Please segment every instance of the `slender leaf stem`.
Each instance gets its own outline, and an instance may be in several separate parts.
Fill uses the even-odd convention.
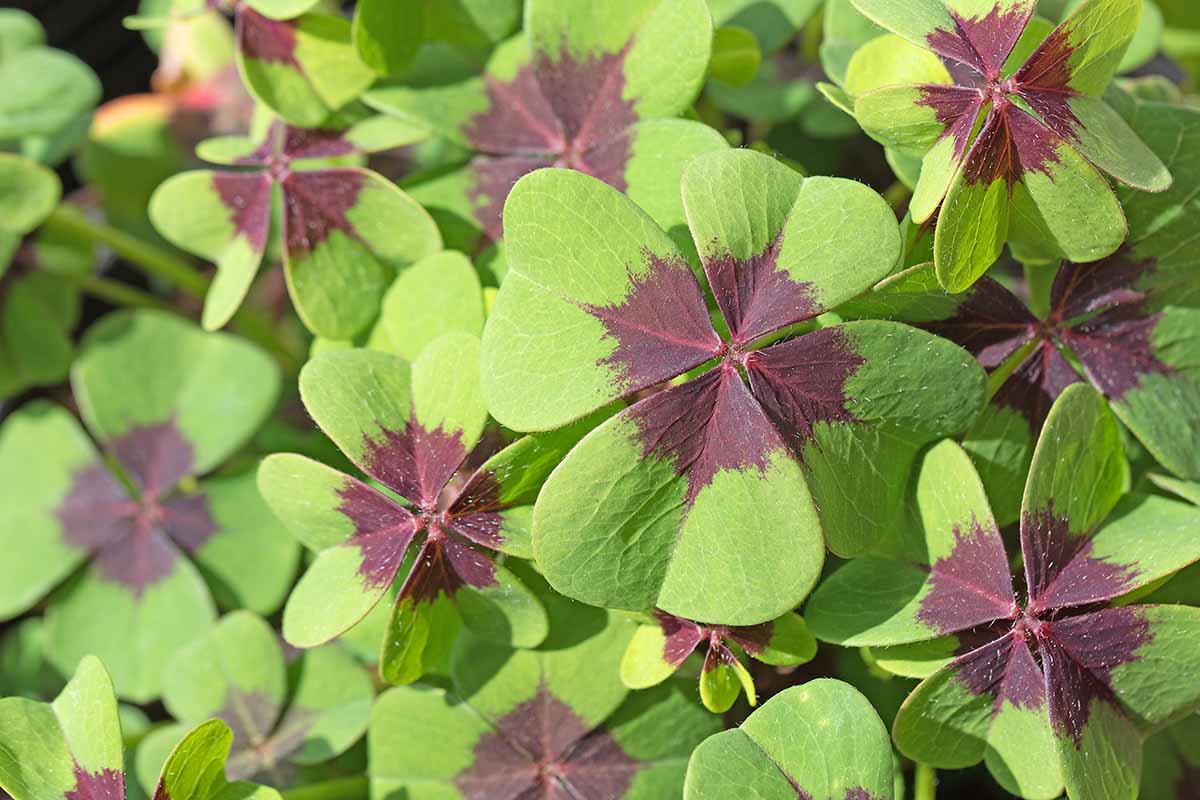
[[[936,800],[937,772],[935,768],[925,764],[918,763],[915,767],[914,778],[914,800]]]
[[[369,784],[366,776],[351,776],[353,777],[340,778],[299,787],[281,792],[284,800],[358,800],[367,795]]]
[[[203,298],[209,285],[208,279],[200,273],[187,261],[156,245],[148,243],[136,237],[109,225],[91,220],[78,208],[68,203],[59,205],[43,223],[44,230],[55,230],[107,246],[115,253],[147,274],[163,279],[188,294],[197,298]]]
[[[55,273],[61,277],[75,284],[86,293],[121,307],[166,309],[170,307],[159,298],[130,285],[95,275],[78,276],[62,273]]]
[[[164,280],[192,297],[203,299],[211,282],[186,260],[163,248],[101,222],[94,221],[79,209],[67,202],[59,205],[43,223],[43,229],[57,231],[108,247],[116,254],[148,275]],[[269,320],[243,307],[236,313],[231,326],[241,334],[273,353],[289,373],[297,372],[302,360],[277,335]],[[141,291],[103,278],[93,277],[83,281],[81,286],[85,291],[124,306],[169,308],[168,304],[158,301],[151,304],[152,297]]]

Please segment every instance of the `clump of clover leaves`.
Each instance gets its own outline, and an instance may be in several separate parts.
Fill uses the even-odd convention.
[[[225,773],[231,780],[251,780],[283,789],[321,776],[320,764],[340,755],[365,733],[375,692],[365,671],[336,643],[295,654],[289,664],[275,632],[264,620],[248,611],[233,612],[177,653],[164,671],[163,704],[181,722],[156,729],[137,746],[137,775],[144,789],[151,789],[158,764],[197,720],[216,718],[228,724],[234,738]]]
[[[70,53],[45,46],[45,31],[33,16],[14,8],[0,9],[0,103],[0,151],[13,152],[40,163],[53,166],[69,157],[87,133],[92,113],[101,95],[100,82],[90,68]]]
[[[550,628],[544,642],[534,649],[510,650],[469,634],[459,638],[450,660],[450,687],[405,686],[388,690],[375,704],[369,735],[369,771],[373,789],[380,797],[424,790],[474,800],[508,797],[590,800],[678,797],[684,780],[685,759],[695,746],[720,728],[720,720],[706,713],[682,687],[670,683],[644,692],[630,692],[617,677],[619,657],[634,629],[613,613],[576,603],[551,591],[530,569],[517,567],[549,611]]]
[[[877,653],[882,667],[925,678],[909,697],[894,721],[893,734],[899,751],[918,762],[946,768],[962,768],[984,760],[994,778],[1007,790],[1025,798],[1054,798],[1065,789],[1073,800],[1131,800],[1138,794],[1142,737],[1200,706],[1200,689],[1189,666],[1200,654],[1200,608],[1166,604],[1130,605],[1128,596],[1200,559],[1200,512],[1192,506],[1152,495],[1122,495],[1128,474],[1117,425],[1101,396],[1088,386],[1074,385],[1064,391],[1049,412],[1031,467],[1021,514],[1020,539],[1024,583],[1015,587],[1003,539],[993,519],[982,486],[964,450],[949,440],[929,450],[916,479],[914,506],[919,523],[907,559],[870,557],[854,560],[831,575],[813,595],[805,612],[817,638],[850,646],[911,645]]]
[[[79,318],[80,294],[64,278],[87,273],[92,261],[91,247],[63,235],[37,229],[57,205],[62,187],[54,172],[20,156],[0,153],[0,398],[11,397],[30,387],[56,383],[65,377],[75,350],[69,334]]]
[[[910,212],[918,224],[937,216],[933,255],[938,279],[949,292],[965,291],[996,261],[1007,239],[1032,256],[1087,262],[1112,254],[1125,239],[1126,221],[1119,202],[1099,170],[1143,191],[1162,191],[1171,184],[1171,174],[1102,97],[1138,27],[1142,0],[1087,0],[1039,42],[1042,26],[1029,26],[1037,4],[1032,0],[999,0],[967,4],[937,0],[853,0],[862,13],[899,36],[882,39],[872,55],[880,71],[873,88],[854,100],[854,116],[873,138],[908,155],[923,158]],[[910,42],[929,52],[905,56],[877,51],[911,49]]]
[[[16,800],[123,800],[126,795],[122,733],[112,681],[100,660],[90,655],[81,660],[71,680],[52,703],[12,697],[0,699],[0,751],[6,756],[0,760],[0,789]],[[225,763],[233,736],[225,724],[215,719],[194,727],[164,759],[154,792],[154,800],[279,800],[279,793],[270,788],[243,782],[230,783],[225,776]]]
[[[725,150],[694,159],[681,181],[684,207],[720,317],[714,326],[701,284],[671,238],[628,198],[593,177],[569,170],[541,169],[518,182],[505,207],[509,271],[488,318],[483,340],[483,389],[494,418],[513,430],[552,430],[614,401],[686,376],[632,404],[587,435],[547,480],[534,512],[534,552],[545,576],[558,591],[589,603],[646,612],[654,608],[707,624],[755,625],[790,611],[805,597],[820,572],[826,540],[836,553],[861,552],[890,521],[911,461],[920,445],[967,427],[983,402],[983,373],[966,352],[948,342],[906,326],[877,320],[825,327],[786,340],[796,325],[864,290],[892,269],[900,253],[896,217],[879,196],[860,184],[835,178],[805,178],[762,153]]]
[[[528,558],[530,505],[546,474],[579,437],[576,430],[519,440],[486,459],[474,472],[463,468],[484,431],[487,414],[478,385],[478,339],[454,332],[427,346],[412,365],[391,354],[362,350],[336,350],[316,356],[300,373],[300,391],[309,414],[355,465],[386,489],[382,490],[302,456],[281,453],[267,458],[260,469],[259,484],[266,501],[302,542],[319,553],[288,599],[283,618],[283,636],[296,647],[311,647],[329,641],[361,621],[403,575],[382,652],[381,675],[393,684],[413,681],[442,661],[461,623],[493,640],[518,646],[535,646],[546,636],[546,611],[516,576],[485,553],[495,551]]]
[[[1104,394],[1119,418],[1161,465],[1182,478],[1200,478],[1200,374],[1196,355],[1200,342],[1200,258],[1192,244],[1200,212],[1193,190],[1200,175],[1200,113],[1192,109],[1130,100],[1122,112],[1136,131],[1176,174],[1178,182],[1165,193],[1121,192],[1130,227],[1127,241],[1113,255],[1089,264],[1063,263],[1054,275],[1047,297],[1048,314],[1038,315],[999,282],[985,276],[961,296],[945,295],[927,264],[888,279],[873,292],[838,310],[850,316],[886,317],[913,324],[961,344],[995,375],[998,383],[989,406],[963,443],[976,459],[1001,525],[1015,519],[1033,446],[1051,405],[1066,386],[1084,380]]]
[[[383,86],[366,93],[364,101],[382,111],[423,124],[478,154],[469,164],[413,187],[413,194],[439,218],[450,246],[471,253],[482,251],[502,236],[501,211],[511,187],[522,176],[540,167],[555,166],[579,170],[626,192],[667,230],[683,224],[677,187],[683,167],[691,157],[727,146],[715,130],[694,121],[662,119],[679,115],[696,99],[708,66],[713,36],[711,15],[703,0],[636,0],[619,11],[587,0],[530,0],[526,3],[524,32],[496,47],[481,77],[431,87]]]
[[[73,392],[90,436],[65,409],[45,401],[29,402],[11,415],[0,429],[0,550],[0,618],[7,619],[26,611],[76,572],[47,602],[47,652],[54,666],[68,674],[85,653],[106,658],[121,696],[145,703],[159,695],[161,670],[174,651],[202,632],[214,619],[214,601],[271,613],[282,601],[298,561],[298,548],[258,496],[253,471],[204,477],[247,441],[273,407],[279,390],[279,373],[268,355],[226,334],[207,334],[174,316],[155,311],[110,314],[88,331],[71,375]]]
[[[837,680],[819,679],[782,691],[749,716],[738,728],[717,733],[698,746],[690,757],[683,797],[687,800],[715,800],[737,796],[752,785],[758,797],[797,798],[801,800],[893,800],[893,759],[888,733],[870,702],[852,686]]]
[[[740,652],[773,666],[795,666],[811,660],[816,652],[816,643],[800,615],[790,612],[772,621],[750,626],[707,625],[656,610],[653,615],[654,621],[640,626],[627,647],[621,663],[621,679],[628,687],[639,689],[660,684],[678,670],[693,652],[701,649],[705,652],[700,675],[700,697],[705,707],[715,713],[723,713],[731,707],[743,690],[751,707],[757,704],[757,695],[752,676],[739,659]]]
[[[217,276],[206,297],[202,322],[208,330],[223,326],[241,304],[265,255],[273,224],[273,193],[280,193],[278,227],[288,288],[299,316],[314,333],[336,339],[349,339],[376,318],[379,299],[397,270],[441,248],[441,238],[432,219],[420,205],[392,183],[371,170],[330,161],[390,147],[409,138],[409,131],[384,118],[369,118],[345,131],[298,128],[275,122],[260,143],[236,135],[203,141],[196,152],[209,162],[252,168],[238,171],[195,170],[175,175],[160,186],[151,200],[150,217],[159,232],[176,246],[217,263]]]

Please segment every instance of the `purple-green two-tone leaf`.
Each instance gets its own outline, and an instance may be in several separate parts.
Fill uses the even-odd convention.
[[[71,494],[76,474],[90,467],[99,459],[94,447],[76,420],[65,410],[44,401],[33,401],[11,414],[0,429],[0,545],[10,556],[0,561],[0,617],[9,620],[30,608],[76,568],[87,557],[87,551],[72,544],[66,536],[63,523],[54,511]]]
[[[198,170],[175,175],[159,186],[150,200],[149,215],[157,231],[172,244],[217,264],[217,273],[205,299],[203,324],[206,329],[215,330],[225,325],[240,306],[257,272],[266,248],[271,222],[272,181],[266,173],[226,173]]]
[[[490,411],[500,422],[518,430],[548,430],[569,422],[624,396],[670,379],[717,356],[722,344],[710,322],[701,289],[685,259],[667,235],[629,199],[595,179],[570,170],[543,170],[523,178],[507,200],[509,273],[493,307],[483,338],[483,387]],[[562,237],[543,237],[538,232],[547,224],[563,228]],[[566,226],[564,221],[586,217],[590,225]]]
[[[72,386],[89,429],[104,444],[114,444],[120,437],[130,437],[128,455],[119,454],[119,460],[132,470],[133,461],[150,466],[157,458],[170,465],[176,478],[207,473],[246,441],[273,408],[279,388],[279,371],[268,355],[253,345],[229,335],[205,332],[172,315],[155,311],[113,313],[88,330],[80,357],[72,369]],[[167,434],[170,427],[174,443],[163,437],[140,438],[136,432],[150,430]],[[175,487],[155,476],[156,487],[165,491]],[[128,392],[130,384],[139,386],[138,392]]]
[[[370,86],[375,77],[374,72],[360,60],[351,39],[351,23],[337,16],[310,13],[293,20],[271,19],[248,5],[238,9],[236,17],[237,63],[245,84],[258,100],[295,125],[310,127],[319,126],[333,113],[355,99]]]
[[[81,800],[85,798],[123,800],[125,793],[121,732],[112,682],[99,659],[88,657],[81,661],[73,676],[52,704],[16,697],[0,700],[0,749],[6,756],[0,760],[0,788],[17,800]]]
[[[289,173],[280,183],[283,194],[282,230],[285,272],[294,304],[305,323],[318,334],[335,339],[349,339],[376,317],[379,301],[397,270],[441,249],[441,238],[431,217],[414,199],[377,173],[357,168],[331,169]]]
[[[868,288],[888,273],[899,256],[900,241],[894,215],[881,197],[860,184],[835,178],[804,178],[785,165],[748,149],[696,157],[689,165],[682,179],[682,192],[689,227],[702,260],[707,281],[730,332],[730,347],[743,348],[768,334],[813,317]],[[853,237],[829,235],[852,219]],[[731,204],[721,201],[740,194],[742,202]],[[754,194],[745,193],[750,186],[757,187]]]
[[[683,796],[688,800],[722,798],[750,790],[765,800],[891,800],[893,796],[892,755],[887,732],[870,702],[852,687],[839,681],[823,679],[786,689],[752,714],[738,728],[713,735],[691,754]]]

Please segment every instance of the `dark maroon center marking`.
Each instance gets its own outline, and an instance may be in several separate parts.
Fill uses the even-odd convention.
[[[352,240],[361,241],[347,214],[357,203],[366,181],[364,173],[351,169],[324,169],[310,172],[291,172],[281,179],[284,203],[283,226],[284,239],[289,253],[293,258],[302,259],[327,240],[334,231],[340,231]]]
[[[528,800],[610,800],[624,796],[642,765],[626,754],[604,728],[589,729],[585,722],[566,704],[554,697],[543,684],[534,698],[519,705],[495,723],[495,729],[484,734],[475,745],[474,763],[455,778],[455,787],[469,800],[493,800],[500,797]]]
[[[941,635],[953,633],[992,621],[1011,617],[1015,613],[1014,593],[1010,570],[999,531],[993,525],[985,529],[976,519],[972,519],[968,529],[956,525],[953,530],[954,544],[949,555],[936,561],[931,567],[928,581],[932,590],[923,598],[917,618]]]
[[[219,172],[212,175],[213,184],[223,205],[229,210],[236,234],[244,236],[255,251],[260,251],[265,247],[270,227],[271,197],[272,180],[264,173],[253,174],[226,172]]]
[[[985,103],[985,96],[977,90],[960,86],[936,84],[923,84],[918,87],[922,95],[916,104],[934,109],[937,119],[945,128],[940,138],[952,137],[954,141],[954,151],[956,159],[961,159],[967,150],[975,123]]]
[[[1136,606],[1106,609],[1045,623],[1045,630],[1039,634],[1042,663],[1046,672],[1051,722],[1057,732],[1070,737],[1078,750],[1082,745],[1082,736],[1095,701],[1105,702],[1118,714],[1124,714],[1111,689],[1111,672],[1115,667],[1138,660],[1137,651],[1153,638],[1149,625]]]
[[[177,493],[176,486],[193,470],[193,450],[173,422],[137,427],[109,443],[109,450],[139,494],[132,496],[101,459],[76,470],[67,494],[55,512],[67,542],[90,553],[100,575],[129,587],[139,598],[147,587],[169,576],[181,549],[195,553],[218,529],[203,493]]]
[[[1004,179],[1009,190],[1029,172],[1051,175],[1051,165],[1059,162],[1058,147],[1077,139],[1080,123],[1068,104],[1075,93],[1070,87],[1072,49],[1065,24],[1054,31],[1011,78],[1003,78],[1002,69],[1032,15],[1035,3],[1029,2],[1002,9],[998,6],[980,18],[965,18],[951,11],[954,29],[938,29],[925,38],[927,47],[944,58],[954,86],[921,86],[922,97],[917,104],[933,108],[945,129],[942,135],[954,138],[956,157],[968,152],[963,178],[970,185],[986,185]],[[986,119],[969,151],[965,149],[979,114],[985,108]],[[1037,118],[1015,104],[1019,98],[1032,109]]]
[[[822,311],[810,283],[793,281],[788,272],[777,264],[783,236],[782,229],[773,242],[759,254],[745,259],[735,258],[731,253],[705,257],[704,270],[717,304],[731,332],[731,344],[744,346],[771,332],[815,316]]]
[[[1045,510],[1021,513],[1021,544],[1025,559],[1026,582],[1033,610],[1076,607],[1111,599],[1123,594],[1131,588],[1138,573],[1134,567],[1092,557],[1092,544],[1086,532],[1071,531],[1068,519],[1055,513],[1053,501]]]
[[[663,652],[664,661],[674,667],[680,666],[692,652],[702,645],[706,645],[707,653],[704,669],[710,669],[709,660],[714,652],[726,654],[731,660],[734,656],[726,644],[727,641],[734,642],[751,656],[761,653],[770,641],[773,630],[773,623],[769,622],[751,626],[705,625],[669,614],[656,608],[654,615],[665,637]]]
[[[968,350],[989,370],[997,368],[1027,343],[1038,339],[1038,346],[1019,364],[994,397],[996,404],[1018,410],[1030,421],[1031,432],[1037,435],[1053,402],[1066,387],[1080,380],[1080,375],[1059,349],[1066,348],[1078,358],[1085,377],[1110,399],[1119,400],[1138,385],[1144,374],[1170,374],[1174,371],[1157,356],[1152,336],[1162,315],[1148,311],[1150,291],[1146,286],[1155,269],[1155,260],[1138,258],[1127,245],[1108,258],[1088,264],[1062,264],[1051,288],[1051,312],[1045,321],[1038,320],[1017,297],[993,280],[985,277],[975,285],[951,318],[919,324],[923,328],[951,340]]]
[[[1015,46],[1033,13],[1035,3],[1015,3],[1010,9],[1003,9],[998,5],[982,17],[965,17],[952,11],[949,12],[955,26],[953,30],[937,29],[926,37],[926,43],[929,49],[938,54],[970,67],[984,79],[990,81],[998,80],[1004,63]]]
[[[813,428],[820,423],[852,423],[856,419],[847,406],[846,383],[865,362],[840,328],[825,328],[747,355],[745,363],[753,395],[762,405],[797,457],[802,458],[804,447],[814,439]]]
[[[1021,609],[1014,596],[998,531],[982,531],[977,524],[969,537],[956,529],[953,552],[933,565],[929,580],[933,587],[923,600],[917,617],[940,633],[959,633],[961,647],[953,665],[955,678],[973,694],[993,697],[995,714],[1005,700],[1024,708],[1039,708],[1048,697],[1050,717],[1056,731],[1070,737],[1078,748],[1094,700],[1108,702],[1114,713],[1125,714],[1109,687],[1112,668],[1138,659],[1137,651],[1151,639],[1148,623],[1135,606],[1104,608],[1098,605],[1128,591],[1134,574],[1129,568],[1094,558],[1086,535],[1071,535],[1067,521],[1054,514],[1052,504],[1044,513],[1024,514],[1020,528],[1028,595],[1027,605]]]
[[[623,413],[636,424],[645,455],[671,462],[678,475],[687,475],[686,505],[690,508],[698,495],[720,471],[753,469],[764,475],[772,453],[785,449],[785,443],[760,406],[750,394],[736,367],[724,361],[720,367],[684,384],[671,387],[638,402]]]
[[[491,158],[478,158],[472,165],[472,182],[469,193],[476,218],[489,241],[498,239],[502,232],[500,213],[509,190],[519,177],[541,166],[560,166],[585,172],[622,191],[626,190],[625,171],[630,155],[629,127],[639,119],[631,102],[622,98],[625,83],[623,67],[626,50],[577,61],[564,47],[557,60],[542,56],[521,67],[511,81],[501,81],[490,75],[485,81],[489,107],[468,122],[464,131],[475,150]]]
[[[1177,800],[1200,800],[1200,767],[1183,760],[1181,755],[1182,772],[1175,784],[1175,793]]]
[[[124,775],[120,770],[104,769],[96,773],[89,773],[76,764],[73,771],[77,783],[73,789],[64,793],[65,800],[125,800],[125,782]]]
[[[584,309],[604,325],[607,336],[617,342],[614,351],[599,363],[612,368],[622,393],[628,394],[672,378],[721,354],[723,345],[712,325],[701,289],[689,265],[682,259],[664,259],[647,252],[645,256],[649,268],[634,281],[627,297],[618,304],[610,306],[582,305]]]
[[[284,64],[298,69],[300,65],[295,56],[296,43],[296,34],[294,26],[289,22],[273,20],[258,13],[242,2],[238,8],[236,16],[236,32],[239,48],[245,57],[271,64]]]
[[[464,585],[480,588],[496,585],[494,562],[474,545],[496,550],[503,544],[502,513],[510,506],[501,499],[502,488],[498,476],[482,468],[466,479],[455,479],[456,472],[469,460],[459,431],[448,433],[440,427],[428,431],[413,416],[403,431],[383,431],[380,438],[364,437],[363,464],[367,472],[416,506],[412,512],[361,482],[348,478],[339,493],[339,512],[352,521],[356,531],[344,544],[360,549],[362,560],[358,571],[367,586],[377,588],[391,586],[412,543],[422,531],[425,535],[402,587],[400,596],[413,598],[417,602],[432,602],[440,593],[451,597]]]

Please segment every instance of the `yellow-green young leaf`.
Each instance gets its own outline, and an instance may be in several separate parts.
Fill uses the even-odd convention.
[[[0,230],[7,234],[23,235],[37,227],[54,208],[61,193],[61,187],[57,175],[45,167],[16,155],[0,154]]]

